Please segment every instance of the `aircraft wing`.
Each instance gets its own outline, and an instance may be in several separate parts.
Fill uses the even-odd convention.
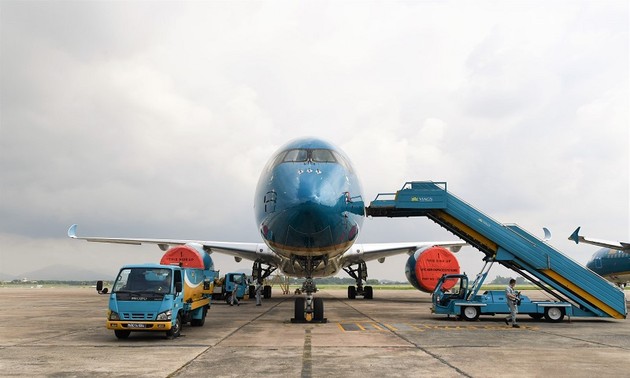
[[[167,251],[170,247],[180,245],[191,245],[200,247],[206,252],[210,254],[215,251],[227,255],[233,256],[238,263],[242,259],[254,261],[259,261],[277,267],[280,263],[280,258],[271,251],[268,248],[264,243],[243,243],[193,240],[173,239],[122,238],[98,237],[78,237],[76,231],[78,226],[75,224],[70,227],[68,231],[68,237],[75,239],[91,242],[109,243],[139,245],[144,244],[155,244],[163,251]]]
[[[341,266],[343,267],[373,260],[377,260],[382,263],[386,257],[402,254],[406,254],[410,255],[419,250],[423,250],[435,246],[445,247],[453,252],[458,252],[464,246],[469,245],[463,241],[437,241],[439,242],[401,243],[380,243],[356,244],[350,249],[344,253],[341,259]]]
[[[577,244],[580,242],[617,250],[630,250],[630,243],[626,242],[615,242],[603,240],[589,238],[579,235],[580,227],[578,227],[571,235],[568,239],[573,241]]]

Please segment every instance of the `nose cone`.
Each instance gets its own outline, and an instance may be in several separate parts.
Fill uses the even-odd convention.
[[[292,171],[283,170],[284,166],[280,166],[275,172],[273,180],[274,198],[273,211],[268,212],[261,220],[261,233],[266,242],[277,251],[285,251],[286,255],[306,253],[310,250],[324,250],[337,249],[342,252],[355,239],[359,226],[357,222],[362,219],[362,214],[355,215],[349,202],[352,186],[343,170],[331,164],[318,170],[317,166],[305,164],[297,167],[293,164]],[[359,197],[357,203],[362,204]]]
[[[299,170],[297,177],[295,188],[288,188],[287,193],[294,192],[294,196],[289,196],[294,205],[310,204],[308,205],[317,205],[325,207],[334,207],[346,189],[342,182],[331,180],[332,175],[327,175],[318,169],[308,169],[304,170]]]
[[[348,189],[341,182],[330,179],[335,176],[330,176],[316,169],[306,169],[301,171],[296,177],[295,186],[291,188],[287,188],[286,195],[287,205],[286,209],[292,230],[298,233],[311,235],[321,233],[330,227],[340,215],[343,210],[340,206],[345,205],[345,200],[344,191]]]

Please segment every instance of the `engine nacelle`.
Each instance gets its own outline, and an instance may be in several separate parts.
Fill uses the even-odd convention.
[[[444,274],[460,274],[460,267],[455,255],[446,248],[434,246],[423,250],[417,250],[414,254],[410,255],[405,267],[405,274],[409,283],[417,289],[421,291],[429,293],[433,292],[438,281]],[[446,289],[450,289],[455,283],[455,281],[449,283],[448,281],[442,286]]]
[[[168,249],[161,259],[160,264],[167,265],[175,264],[187,268],[194,268],[206,270],[214,270],[214,266],[212,258],[206,253],[205,253],[200,245],[189,243],[189,244],[177,246]]]

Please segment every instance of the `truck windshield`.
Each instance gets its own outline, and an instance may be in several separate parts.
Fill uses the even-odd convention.
[[[125,268],[120,271],[113,287],[113,292],[149,293],[166,294],[171,293],[172,287],[172,272],[170,269],[156,268]]]

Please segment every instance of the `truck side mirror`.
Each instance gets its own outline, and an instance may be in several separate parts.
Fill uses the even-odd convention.
[[[182,291],[182,283],[180,282],[176,282],[175,285],[175,289],[176,293],[181,293]]]
[[[96,284],[96,289],[99,294],[105,294],[109,291],[108,290],[107,288],[103,288],[103,282],[102,280],[98,280]]]

